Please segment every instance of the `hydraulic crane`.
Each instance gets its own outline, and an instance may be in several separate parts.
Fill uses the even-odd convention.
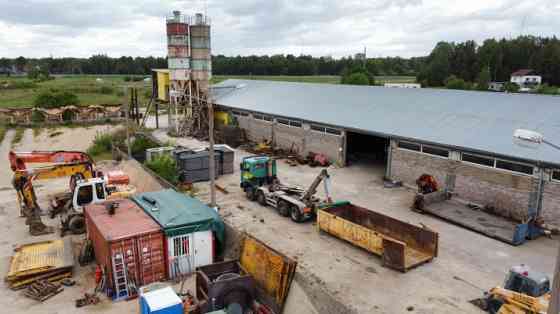
[[[310,218],[316,214],[316,211],[320,206],[332,203],[329,189],[330,177],[326,169],[323,169],[306,190],[296,186],[281,184],[276,175],[276,160],[266,156],[252,156],[244,158],[241,164],[241,186],[244,190],[248,199],[259,202],[263,206],[269,205],[277,209],[280,215],[285,216],[290,216],[293,221],[298,222],[302,222]],[[317,190],[322,181],[324,183],[326,202],[315,197]]]

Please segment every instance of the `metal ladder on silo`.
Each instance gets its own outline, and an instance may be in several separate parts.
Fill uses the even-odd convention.
[[[126,265],[125,266],[124,258],[122,253],[118,253],[113,255],[112,259],[113,269],[113,274],[115,282],[114,289],[115,287],[115,300],[119,300],[124,299],[129,297],[129,290],[128,285]]]

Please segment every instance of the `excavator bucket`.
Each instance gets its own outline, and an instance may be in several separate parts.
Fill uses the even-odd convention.
[[[33,236],[38,236],[46,234],[49,234],[54,232],[54,228],[49,226],[47,226],[42,222],[41,218],[36,216],[37,217],[29,217],[26,222],[29,226],[29,233]]]

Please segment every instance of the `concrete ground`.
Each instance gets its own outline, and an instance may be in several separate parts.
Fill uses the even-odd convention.
[[[431,217],[418,214],[409,210],[412,192],[402,188],[384,189],[381,181],[382,169],[376,166],[358,165],[347,168],[329,170],[332,177],[332,193],[335,199],[343,199],[412,223],[423,223],[440,233],[440,254],[434,261],[403,274],[383,267],[379,258],[329,235],[319,233],[313,223],[296,224],[287,218],[281,217],[272,210],[247,201],[239,187],[239,173],[219,177],[218,184],[229,190],[228,194],[217,192],[218,202],[225,220],[235,227],[257,237],[281,252],[298,260],[298,277],[303,277],[305,284],[296,280],[290,292],[285,313],[342,313],[337,305],[344,305],[359,313],[482,313],[466,301],[480,296],[482,291],[474,286],[485,289],[501,283],[509,266],[523,263],[550,274],[553,270],[557,242],[544,237],[519,247],[513,247]],[[116,313],[138,313],[136,301],[114,303],[105,299],[98,305],[78,309],[74,307],[75,300],[93,289],[93,273],[90,267],[76,267],[74,279],[79,283],[44,303],[30,300],[0,284],[0,306],[6,313]],[[11,175],[6,158],[14,132],[10,130],[0,148],[0,170],[0,273],[6,274],[14,247],[21,243],[57,238],[56,234],[31,238],[16,208],[15,193],[10,184]],[[45,149],[66,149],[85,150],[100,127],[84,129],[65,129],[62,136],[51,138],[46,132],[36,138],[29,129],[18,150]],[[287,182],[307,186],[320,170],[304,166],[291,167],[280,161],[279,166],[280,178]],[[49,184],[39,183],[37,193],[41,196],[66,188],[67,180],[57,180]],[[195,186],[201,199],[208,201],[208,184],[200,183]],[[173,139],[178,145],[197,146],[206,144],[190,139]],[[159,139],[168,140],[165,132],[156,130],[155,134]],[[247,153],[236,150],[236,165]],[[57,227],[58,221],[45,219],[47,224]],[[73,241],[77,244],[83,236],[74,236]]]
[[[272,209],[247,201],[239,186],[239,173],[237,165],[235,174],[220,177],[216,182],[229,191],[228,195],[217,191],[217,200],[223,216],[230,224],[255,236],[274,248],[298,260],[298,271],[315,280],[314,288],[326,292],[339,302],[360,313],[482,313],[467,301],[482,296],[482,290],[502,284],[509,266],[523,263],[548,274],[552,274],[557,248],[557,239],[540,238],[517,248],[429,216],[410,211],[413,192],[404,188],[386,189],[382,185],[383,168],[366,164],[337,169],[329,169],[332,180],[332,192],[334,199],[346,200],[411,223],[423,224],[439,232],[440,240],[439,256],[432,262],[403,273],[382,267],[380,258],[368,253],[330,235],[319,233],[313,222],[297,224],[286,218],[280,216]],[[306,166],[291,167],[280,160],[278,171],[280,179],[288,183],[308,186],[320,170]],[[198,198],[209,201],[208,183],[195,184]],[[189,147],[197,147],[207,144],[191,139],[174,139],[175,143]],[[289,301],[286,313],[298,312],[303,308]],[[309,295],[308,301],[317,309],[321,309],[321,300]],[[153,134],[161,140],[170,140],[165,131],[158,130]],[[236,165],[248,153],[236,150]],[[320,313],[336,312],[323,308]],[[307,303],[307,309],[301,313],[312,312]]]
[[[2,313],[41,313],[52,314],[75,313],[113,313],[117,314],[130,313],[137,313],[138,307],[136,301],[114,303],[104,298],[98,305],[79,308],[75,308],[75,300],[83,296],[84,292],[92,292],[95,285],[93,281],[94,271],[92,267],[83,267],[75,266],[73,279],[78,282],[75,286],[67,288],[61,293],[42,303],[27,298],[21,295],[22,291],[13,291],[8,288],[3,281],[0,285],[0,308]],[[13,254],[13,248],[19,244],[59,238],[58,234],[53,234],[35,237],[29,235],[23,218],[18,217],[19,211],[17,210],[15,190],[11,186],[12,173],[10,169],[7,157],[15,131],[9,131],[0,146],[0,274],[4,275],[8,272],[10,258]],[[31,129],[27,129],[20,144],[15,146],[16,150],[24,151],[45,149],[52,150],[64,149],[69,150],[86,150],[97,132],[105,131],[111,128],[106,126],[97,126],[88,128],[59,128],[64,133],[54,137],[48,136],[54,132],[46,130],[38,136],[34,136]],[[67,178],[40,182],[35,185],[37,194],[44,208],[46,207],[45,201],[48,194],[64,190],[68,183]],[[51,226],[59,227],[59,221],[44,217],[45,223]],[[71,236],[77,252],[79,242],[85,236]]]

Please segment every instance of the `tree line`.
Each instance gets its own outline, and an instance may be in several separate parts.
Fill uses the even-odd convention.
[[[217,55],[212,57],[213,74],[218,75],[340,75],[345,69],[363,65],[372,73],[376,75],[403,75],[414,76],[420,70],[424,58],[414,58],[406,59],[397,57],[391,58],[371,58],[366,60],[349,57],[338,59],[327,57],[315,57],[304,55],[299,56],[289,55],[257,56],[236,56],[230,57],[222,55]],[[42,58],[38,59],[19,57],[14,59],[0,58],[0,68],[10,68],[14,66],[18,72],[28,72],[38,68],[51,74],[127,74],[148,75],[153,68],[167,68],[167,59],[162,57],[128,57],[112,58],[105,55],[95,55],[89,58]]]
[[[425,86],[446,86],[450,80],[458,80],[474,85],[488,81],[508,81],[512,72],[520,69],[531,68],[541,75],[544,83],[560,86],[560,41],[555,37],[520,36],[512,39],[487,39],[480,45],[471,40],[463,42],[439,42],[428,56],[407,58],[394,57],[374,58],[345,57],[336,59],[329,57],[314,57],[309,55],[235,56],[216,55],[212,57],[213,75],[345,75],[358,71],[369,77],[383,75],[416,76],[417,80]],[[105,55],[95,55],[89,58],[52,58],[30,59],[19,57],[14,59],[0,58],[0,69],[13,66],[19,71],[27,71],[38,67],[46,70],[52,74],[129,74],[148,75],[152,68],[167,68],[167,59],[163,57],[128,57],[112,58]]]
[[[560,86],[560,41],[555,37],[520,36],[513,39],[487,39],[480,46],[474,41],[468,41],[460,43],[448,42],[439,42],[425,60],[425,64],[417,76],[417,81],[426,86],[443,86],[449,83],[449,79],[456,80],[461,80],[467,83],[475,83],[488,81],[508,82],[512,73],[520,69],[533,69],[542,77],[545,84]]]

